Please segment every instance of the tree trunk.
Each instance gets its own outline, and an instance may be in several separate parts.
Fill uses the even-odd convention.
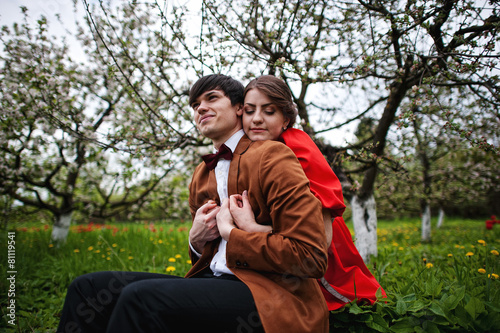
[[[443,208],[441,207],[439,208],[438,219],[437,228],[439,228],[443,225],[444,219],[445,214]]]
[[[353,221],[356,239],[356,246],[361,256],[366,263],[369,261],[371,255],[377,256],[377,226],[376,203],[373,195],[368,196],[366,199],[360,199],[357,195],[353,195],[351,202],[352,217]]]
[[[423,210],[422,215],[422,227],[421,240],[424,242],[430,242],[431,238],[431,212],[429,203],[426,203]]]
[[[72,219],[72,212],[73,214],[72,210],[71,212],[61,214],[61,215],[56,216],[51,236],[51,240],[56,243],[64,243],[66,240],[68,234]]]

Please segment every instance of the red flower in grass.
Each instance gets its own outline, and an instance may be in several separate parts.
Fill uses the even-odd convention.
[[[486,229],[490,230],[492,229],[494,224],[499,223],[500,223],[500,220],[496,220],[496,216],[492,215],[490,220],[486,220]]]

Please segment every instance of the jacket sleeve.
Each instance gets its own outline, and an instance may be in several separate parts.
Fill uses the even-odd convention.
[[[323,276],[327,266],[327,246],[320,201],[314,197],[309,188],[308,181],[296,157],[289,148],[278,142],[266,144],[260,155],[250,157],[255,161],[251,167],[257,171],[252,172],[253,178],[257,172],[260,193],[253,193],[249,191],[249,196],[255,195],[263,197],[263,203],[269,210],[273,228],[273,233],[251,233],[236,229],[232,230],[227,247],[226,259],[229,268],[248,269],[281,274],[287,276],[292,276],[316,278]]]

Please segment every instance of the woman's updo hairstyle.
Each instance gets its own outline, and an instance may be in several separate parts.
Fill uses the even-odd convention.
[[[255,88],[267,95],[272,102],[274,104],[282,111],[285,118],[289,120],[287,128],[292,127],[295,123],[298,112],[295,104],[292,99],[292,95],[290,89],[283,80],[272,75],[264,75],[250,81],[244,91],[244,98],[248,91]]]

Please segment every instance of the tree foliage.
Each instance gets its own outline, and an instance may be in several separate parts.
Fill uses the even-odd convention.
[[[83,63],[73,62],[67,45],[49,34],[48,22],[42,16],[34,27],[29,24],[27,8],[23,8],[25,19],[23,25],[15,24],[12,29],[3,27],[1,38],[4,48],[0,85],[2,109],[1,124],[1,152],[3,163],[0,170],[1,190],[22,203],[50,211],[55,217],[57,227],[63,215],[71,217],[75,210],[86,216],[106,218],[125,211],[134,212],[142,206],[150,193],[172,171],[175,163],[181,163],[175,154],[175,150],[186,138],[180,130],[186,121],[178,111],[167,122],[164,114],[175,108],[182,109],[176,99],[180,94],[169,86],[165,76],[177,64],[168,58],[157,71],[156,81],[151,79],[151,68],[155,68],[149,57],[154,51],[143,46],[150,40],[146,12],[135,11],[129,6],[125,6],[114,17],[113,25],[103,17],[92,16],[88,26],[109,29],[100,32],[125,49],[122,53],[104,51],[109,46],[80,27],[79,37],[88,57]],[[158,45],[163,55],[176,54],[175,50],[167,45]],[[143,63],[150,67],[145,72]],[[119,14],[127,19],[118,20]]]
[[[211,28],[204,38],[214,45],[220,45],[219,54],[223,54],[226,67],[236,63],[251,64],[241,76],[250,77],[265,72],[282,76],[293,89],[303,128],[312,135],[344,126],[363,118],[373,119],[375,126],[373,133],[363,141],[364,147],[368,147],[372,158],[359,160],[365,166],[344,172],[363,171],[364,179],[356,193],[362,197],[373,192],[379,162],[384,154],[388,135],[396,120],[410,117],[411,111],[401,112],[401,103],[421,104],[423,98],[441,110],[438,116],[447,121],[444,125],[448,133],[458,133],[475,146],[497,151],[493,124],[498,124],[498,79],[497,70],[498,10],[494,5],[467,1],[350,1],[346,2],[314,1],[287,2],[277,1],[263,1],[241,2],[204,0],[204,22]],[[437,93],[441,87],[461,90],[461,95],[454,95],[461,101],[460,108],[444,108],[446,96]],[[349,147],[330,147],[320,144],[330,161],[340,161],[334,154],[348,151]],[[347,99],[335,98],[347,94],[356,97],[356,105],[346,103]],[[316,124],[309,120],[316,113],[322,114],[320,123]],[[426,91],[416,98],[414,92],[419,90]]]

